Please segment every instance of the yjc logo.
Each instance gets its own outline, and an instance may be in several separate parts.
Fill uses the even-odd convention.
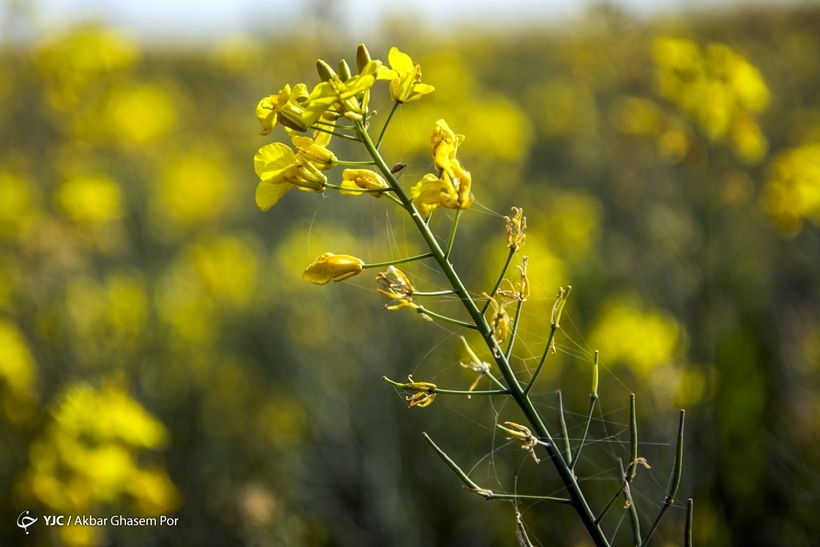
[[[18,517],[17,522],[17,526],[25,530],[27,535],[29,532],[28,527],[34,524],[38,519],[33,517],[28,516],[29,512],[28,510],[24,510]]]

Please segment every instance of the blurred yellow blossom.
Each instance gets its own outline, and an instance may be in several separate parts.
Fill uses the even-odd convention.
[[[37,372],[37,365],[23,335],[13,323],[0,317],[0,378],[10,388],[15,391],[28,394],[32,391]]]
[[[788,237],[796,236],[802,229],[803,223],[806,219],[816,225],[820,225],[820,144],[811,144],[783,152],[775,159],[761,199],[764,208],[776,226]]]
[[[26,229],[38,214],[36,203],[37,188],[26,179],[6,171],[0,171],[0,237],[5,236],[14,237]]]
[[[37,46],[35,63],[37,67],[47,80],[46,97],[50,106],[59,112],[78,107],[82,94],[93,79],[104,76],[108,73],[131,66],[138,58],[140,54],[136,41],[119,31],[92,26],[74,30],[62,35],[51,35]]]
[[[167,161],[159,181],[157,197],[159,206],[170,219],[184,224],[188,224],[217,217],[225,210],[232,200],[231,184],[220,154],[213,150],[211,146],[206,146],[201,149],[177,154]]]
[[[597,348],[605,361],[612,363],[622,362],[631,367],[638,376],[645,377],[649,376],[655,367],[667,363],[673,358],[681,340],[683,326],[679,325],[672,315],[665,311],[650,308],[635,296],[619,296],[606,301],[603,305],[589,339],[591,347]]]
[[[481,87],[462,56],[453,50],[437,54],[426,61],[425,78],[436,82],[436,89],[443,92],[427,95],[424,100],[413,103],[413,115],[402,118],[402,132],[387,132],[384,143],[390,150],[399,151],[403,154],[421,153],[430,149],[424,144],[429,137],[429,127],[445,113],[449,122],[470,137],[470,152],[475,158],[485,157],[517,162],[523,159],[528,152],[533,134],[532,125],[520,107],[508,98]]]
[[[140,146],[153,142],[169,133],[173,128],[177,119],[177,114],[173,102],[167,93],[157,86],[145,84],[132,89],[115,92],[108,100],[104,109],[104,121],[108,128],[109,133],[117,140],[126,144]]]
[[[55,198],[63,213],[71,220],[90,224],[103,222],[120,218],[123,213],[121,192],[119,186],[107,176],[101,175],[77,175],[70,178],[58,188]]]
[[[180,495],[164,471],[157,468],[144,468],[137,457],[142,449],[158,449],[167,439],[167,430],[120,387],[108,382],[98,389],[86,383],[76,383],[67,387],[52,414],[52,419],[40,438],[31,445],[29,452],[30,467],[21,478],[20,485],[32,496],[50,510],[78,513],[93,513],[104,505],[122,507],[130,501],[134,511],[146,517],[173,512],[180,504]],[[63,534],[61,539],[69,545],[94,545],[98,539],[84,532]]]
[[[655,42],[656,79],[661,96],[676,104],[683,112],[692,117],[711,140],[718,140],[728,136],[739,159],[750,165],[755,165],[762,160],[768,149],[768,144],[757,124],[755,116],[767,108],[770,101],[770,92],[759,70],[738,53],[725,44],[709,43],[703,52],[693,41],[660,36]]]
[[[257,256],[258,251],[252,241],[247,238],[226,235],[194,246],[190,251],[190,259],[197,277],[206,293],[214,297],[219,302],[241,307],[249,305],[256,291],[258,263]]]

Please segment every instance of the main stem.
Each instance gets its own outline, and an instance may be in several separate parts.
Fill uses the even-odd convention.
[[[362,123],[357,121],[356,128],[359,136],[368,152],[404,207],[408,212],[428,246],[434,258],[451,284],[484,340],[507,384],[510,393],[541,440],[546,441],[545,448],[568,492],[573,505],[587,530],[597,547],[609,547],[609,543],[591,511],[572,471],[556,446],[550,433],[517,379],[502,349],[499,345],[488,322],[471,297],[428,226],[379,153]]]

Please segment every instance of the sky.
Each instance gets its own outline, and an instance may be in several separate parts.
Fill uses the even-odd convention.
[[[406,2],[374,0],[0,0],[0,13],[8,20],[9,5],[35,12],[38,30],[47,31],[78,21],[93,20],[128,29],[147,41],[160,39],[190,42],[209,42],[221,37],[242,32],[258,32],[275,33],[276,29],[288,27],[313,10],[330,10],[331,18],[352,34],[366,36],[387,18],[411,17],[422,22],[430,29],[442,31],[472,24],[512,27],[523,24],[555,23],[577,16],[599,1],[590,0],[413,0]],[[739,4],[742,0],[612,0],[608,2],[638,16],[649,16],[669,12]]]

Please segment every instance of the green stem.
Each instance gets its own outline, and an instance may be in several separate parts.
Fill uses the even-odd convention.
[[[571,460],[570,469],[574,470],[580,457],[581,451],[583,449],[589,430],[594,410],[595,404],[598,398],[597,394],[592,394],[590,397],[590,403],[588,417],[583,435],[575,455]]]
[[[623,492],[625,481],[622,474],[621,477],[621,481],[618,488],[614,494],[599,515],[595,519],[595,523],[599,524]],[[622,463],[621,468],[622,470]]]
[[[387,266],[411,262],[420,260],[432,257],[432,253],[424,253],[424,254],[383,262],[378,262],[365,264],[361,267],[364,269],[379,268]]]
[[[572,460],[571,453],[571,447],[564,411],[562,393],[559,389],[557,392],[559,416],[559,424],[561,429],[564,442],[565,457],[567,462],[571,464]]]
[[[345,166],[370,166],[375,165],[373,161],[354,161],[336,160],[335,163],[336,165]]]
[[[510,391],[505,388],[501,390],[471,391],[461,390],[452,390],[435,387],[424,386],[414,387],[412,384],[397,382],[383,375],[383,381],[399,389],[416,392],[425,392],[448,395],[508,395]]]
[[[341,125],[334,122],[326,122],[321,120],[317,120],[314,124],[318,124],[322,125],[329,126],[345,130],[355,130],[355,126],[351,125]]]
[[[684,547],[692,547],[693,545],[692,541],[693,521],[693,499],[689,498],[687,503],[687,507],[686,526],[684,534]]]
[[[509,253],[500,275],[493,289],[489,294],[490,297],[494,297],[501,284],[502,283],[510,264],[513,257],[516,251],[514,249],[510,249]],[[488,299],[483,306],[481,311],[482,315],[486,312],[490,304],[490,300]]]
[[[523,305],[524,300],[519,300],[514,318],[511,332],[510,339],[505,355],[507,361],[509,361],[512,353],[516,337]]]
[[[398,182],[381,156],[363,125],[360,121],[357,125],[357,132],[365,147],[407,211],[432,253],[434,258],[461,300],[490,351],[504,379],[508,385],[510,393],[535,432],[537,437],[547,442],[545,449],[568,492],[572,504],[596,547],[609,547],[609,543],[603,531],[594,521],[594,517],[574,474],[557,448],[549,431],[532,403],[523,390],[513,370],[500,347],[486,318],[468,292],[460,278],[445,256],[435,237],[407,194]],[[504,273],[512,257],[511,250]]]
[[[446,316],[437,313],[423,307],[424,306],[419,306],[416,310],[418,313],[427,315],[441,320],[446,322],[460,326],[466,328],[475,329],[479,329],[475,324],[469,323],[462,321]]]
[[[451,290],[434,291],[430,292],[418,291],[412,293],[412,296],[432,297],[435,296],[443,296],[455,294],[455,290],[449,289]]]
[[[559,328],[557,324],[553,324],[548,338],[547,343],[541,358],[537,367],[529,382],[524,390],[525,395],[529,393],[539,375],[547,357],[547,356],[553,345],[553,341],[556,333]]]
[[[680,482],[682,471],[683,447],[683,439],[685,415],[685,411],[681,409],[680,414],[676,450],[676,457],[669,483],[667,494],[659,513],[645,539],[641,546],[645,545],[656,529],[665,513],[674,502],[674,496],[676,495]]]
[[[355,141],[360,142],[360,138],[355,137],[353,136],[335,132],[330,130],[325,129],[321,127],[313,126],[310,127],[317,131],[318,131],[342,138]]]
[[[629,482],[625,480],[623,484],[623,492],[628,510],[633,533],[633,542],[636,547],[642,546],[643,542],[641,538],[640,523],[636,507],[631,492],[631,488]],[[623,467],[622,460],[618,460],[622,477],[626,477]]]
[[[395,112],[398,108],[401,103],[395,102],[383,126],[376,144],[376,149],[379,149],[384,136],[391,120]]]
[[[458,208],[455,213],[454,219],[451,228],[450,234],[448,240],[447,246],[445,252],[445,258],[448,260],[452,249],[458,225],[460,217],[462,210]]]
[[[631,458],[627,473],[626,481],[631,484],[637,471],[638,445],[637,423],[636,414],[636,398],[634,393],[630,395],[630,436]]]
[[[552,501],[565,504],[571,504],[572,500],[564,498],[559,498],[547,496],[539,496],[500,494],[494,492],[480,487],[439,447],[434,443],[427,433],[422,433],[426,441],[430,444],[440,457],[462,481],[467,487],[471,491],[488,499],[517,500]]]

